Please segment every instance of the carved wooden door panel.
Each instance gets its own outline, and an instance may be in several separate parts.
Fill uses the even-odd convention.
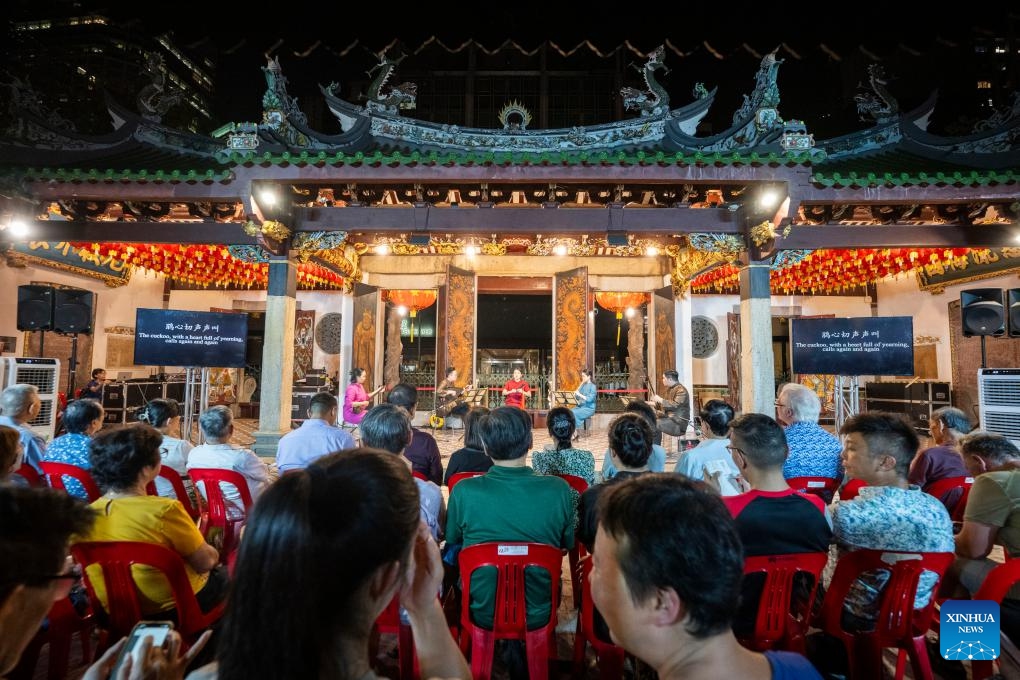
[[[354,289],[354,301],[353,308],[354,322],[352,356],[352,368],[363,368],[368,376],[364,387],[369,393],[380,383],[382,367],[377,360],[377,351],[380,335],[380,330],[384,325],[384,319],[377,318],[378,310],[379,291],[376,287],[356,282]]]
[[[740,388],[740,363],[741,351],[740,328],[740,315],[730,312],[727,315],[727,381],[729,392],[729,403],[737,413],[741,411]]]
[[[562,390],[571,390],[576,388],[580,382],[580,369],[590,366],[591,357],[588,353],[589,341],[589,308],[590,302],[587,267],[581,267],[569,271],[557,273],[554,278],[554,346],[553,389]]]
[[[458,383],[460,387],[475,383],[475,364],[477,337],[477,278],[474,272],[449,266],[445,285],[440,287],[439,294],[437,326],[437,382],[443,379],[447,366],[454,366],[458,372]]]
[[[676,342],[675,315],[675,305],[671,286],[666,286],[653,292],[649,314],[653,316],[654,339],[653,346],[650,351],[651,359],[648,372],[649,380],[655,385],[660,384],[658,379],[665,370],[679,370],[675,354]]]

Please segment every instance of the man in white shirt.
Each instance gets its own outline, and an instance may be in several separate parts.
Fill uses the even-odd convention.
[[[206,443],[195,447],[189,454],[187,466],[188,471],[194,469],[217,468],[236,471],[245,477],[253,501],[278,475],[276,469],[266,464],[252,451],[238,446],[229,442],[234,430],[232,414],[227,406],[212,406],[200,415],[199,422]],[[246,513],[238,490],[231,485],[223,485],[223,497],[232,507],[231,516],[242,516]]]
[[[281,474],[294,470],[303,469],[319,458],[327,454],[356,447],[355,441],[348,432],[335,426],[339,407],[337,398],[327,392],[319,392],[311,397],[308,410],[308,417],[298,429],[284,435],[279,442],[276,457],[277,466]]]

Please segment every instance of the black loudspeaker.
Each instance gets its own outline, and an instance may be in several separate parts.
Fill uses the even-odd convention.
[[[67,289],[57,288],[54,294],[53,319],[53,331],[70,334],[74,333],[91,334],[92,330],[93,308],[95,297],[94,292],[78,289]]]
[[[34,285],[21,285],[18,289],[17,326],[18,331],[47,331],[52,329],[53,321],[54,295],[54,288],[50,286]]]
[[[1004,291],[1000,289],[987,288],[961,291],[961,324],[964,337],[981,336],[1000,336],[1005,333],[1006,319],[1004,300]]]
[[[1007,290],[1007,302],[1009,325],[1009,335],[1012,337],[1020,337],[1020,288],[1015,288]]]

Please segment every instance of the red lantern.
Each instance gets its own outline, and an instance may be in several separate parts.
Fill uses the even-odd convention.
[[[425,290],[386,290],[384,299],[395,305],[407,309],[410,319],[410,342],[413,343],[414,337],[414,320],[419,310],[427,308],[434,304],[437,299],[437,291],[433,289]]]
[[[604,292],[600,291],[595,293],[595,299],[599,306],[607,310],[615,313],[618,324],[617,331],[617,346],[620,342],[621,325],[624,312],[629,309],[632,310],[645,304],[650,300],[648,294],[639,292]]]

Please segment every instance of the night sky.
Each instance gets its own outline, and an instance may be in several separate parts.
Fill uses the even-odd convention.
[[[279,57],[298,99],[318,97],[317,85],[339,80],[342,87],[374,62],[373,54],[395,39],[404,50],[414,50],[433,35],[451,48],[473,38],[489,50],[510,39],[531,50],[546,39],[569,51],[587,39],[600,51],[609,51],[627,40],[639,52],[648,52],[666,40],[686,55],[666,54],[670,74],[662,79],[677,107],[689,102],[693,82],[721,87],[712,114],[728,117],[753,87],[759,56],[777,47],[785,62],[779,73],[784,118],[804,118],[810,125],[831,110],[835,99],[848,103],[863,65],[877,59],[886,63],[903,110],[918,105],[933,89],[941,88],[940,108],[950,107],[953,98],[973,91],[970,77],[964,81],[951,55],[967,53],[975,35],[1005,35],[1008,26],[1020,27],[1020,10],[1009,11],[1007,2],[973,4],[981,11],[967,14],[963,5],[948,13],[936,10],[931,3],[715,3],[618,3],[615,11],[605,12],[602,4],[503,2],[473,3],[423,2],[411,7],[383,2],[327,3],[298,0],[276,4],[270,12],[255,10],[251,4],[215,2],[140,3],[120,1],[75,3],[56,1],[76,13],[97,10],[153,35],[172,30],[177,42],[214,55],[219,66],[217,111],[230,121],[258,119],[266,53]],[[15,0],[16,14],[35,15],[46,2]],[[627,60],[641,63],[635,53]]]

